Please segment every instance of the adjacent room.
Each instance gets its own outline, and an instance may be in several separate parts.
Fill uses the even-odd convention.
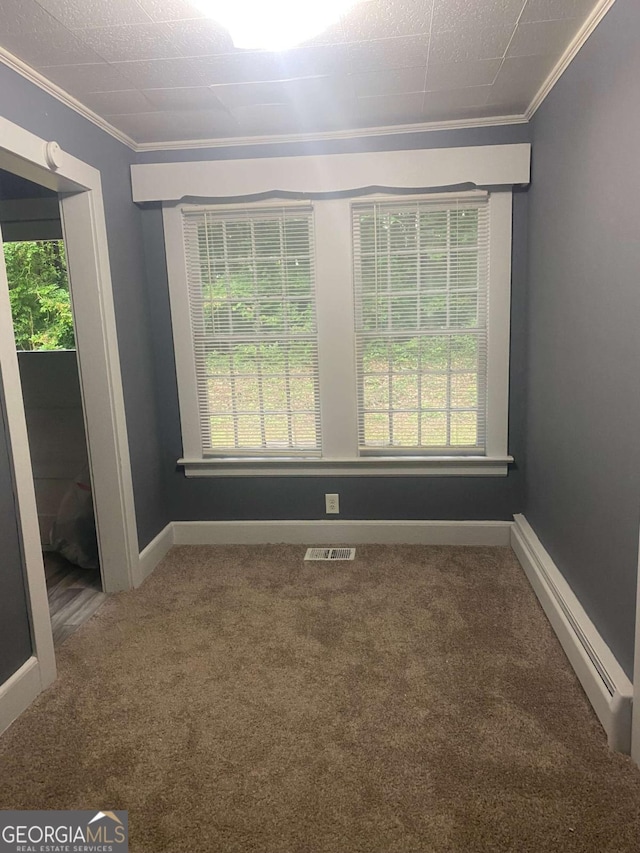
[[[92,615],[104,600],[97,550],[96,527],[91,496],[91,481],[76,352],[75,334],[65,250],[57,193],[6,172],[0,172],[0,213],[8,287],[29,443],[40,534],[54,642],[60,644]]]
[[[312,3],[205,0],[9,0],[0,4],[0,811],[0,837],[10,850],[39,840],[36,815],[21,837],[11,810],[43,811],[80,838],[142,853],[204,849],[226,853],[397,853],[525,850],[630,853],[640,848],[640,621],[637,614],[640,519],[639,244],[636,222],[640,6],[633,0],[352,0]]]

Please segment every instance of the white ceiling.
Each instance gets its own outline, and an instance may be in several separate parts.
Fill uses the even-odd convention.
[[[225,30],[205,17],[186,0],[0,0],[0,45],[139,143],[303,133],[522,114],[590,13],[597,0],[365,0],[325,33],[300,47],[280,53],[236,50]]]

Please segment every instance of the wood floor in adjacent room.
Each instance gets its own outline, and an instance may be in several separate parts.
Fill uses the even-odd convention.
[[[58,651],[59,679],[0,739],[0,809],[128,809],[132,853],[402,853],[625,853],[640,850],[640,773],[627,757],[609,753],[603,733],[510,549],[401,546],[360,546],[353,562],[303,563],[303,546],[191,547],[176,547],[139,590],[113,596]]]
[[[99,569],[84,569],[72,564],[59,554],[52,552],[45,552],[43,556],[54,643],[57,647],[62,643],[94,614],[107,599],[107,595],[103,592]]]

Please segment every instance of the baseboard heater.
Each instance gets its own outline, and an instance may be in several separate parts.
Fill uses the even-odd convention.
[[[633,690],[631,682],[591,621],[565,579],[523,515],[516,515],[511,533],[511,544],[551,624],[607,735],[610,749],[629,754],[631,746],[631,725]]]

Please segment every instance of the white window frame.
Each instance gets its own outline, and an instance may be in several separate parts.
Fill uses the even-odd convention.
[[[348,474],[504,476],[511,458],[507,453],[508,422],[509,336],[512,215],[512,192],[508,190],[489,194],[489,329],[487,353],[487,408],[486,455],[427,456],[398,454],[361,456],[358,450],[357,386],[354,325],[352,206],[362,199],[325,199],[312,201],[316,255],[316,309],[318,330],[322,456],[249,457],[245,455],[217,457],[206,456],[203,451],[198,403],[198,392],[189,307],[182,216],[183,210],[202,210],[203,205],[163,205],[163,215],[184,455],[179,461],[188,476]],[[406,196],[376,194],[366,197],[393,201]],[[273,207],[274,202],[255,203],[255,207]],[[215,209],[238,209],[239,205],[223,205]],[[411,200],[435,198],[431,196],[410,196]],[[278,207],[297,203],[279,200]],[[456,198],[455,192],[435,196]]]
[[[508,453],[508,412],[512,211],[512,186],[529,182],[530,145],[515,145],[394,152],[162,164],[140,164],[132,167],[133,198],[137,202],[162,201],[165,239],[183,441],[183,456],[179,461],[188,477],[281,475],[294,476],[322,475],[505,476],[513,459]],[[351,204],[371,199],[395,200],[402,190],[434,190],[462,185],[489,189],[490,247],[486,454],[479,456],[464,455],[438,456],[358,456],[356,359],[355,354]],[[313,199],[316,255],[316,282],[323,453],[322,458],[204,457],[200,436],[196,380],[191,337],[182,224],[183,198],[226,201],[215,208],[264,204],[268,206],[289,204],[286,193],[300,193],[308,206],[310,194],[340,192],[345,195],[361,187],[394,187],[387,192],[351,197]],[[270,193],[267,202],[247,202],[247,194]]]

